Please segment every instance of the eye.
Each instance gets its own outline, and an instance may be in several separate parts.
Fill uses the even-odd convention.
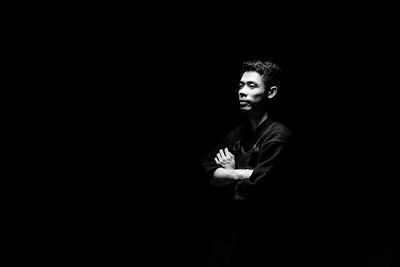
[[[258,86],[258,85],[254,83],[250,83],[249,86],[251,88],[257,88]]]
[[[244,85],[244,83],[239,83],[239,89],[241,89]]]

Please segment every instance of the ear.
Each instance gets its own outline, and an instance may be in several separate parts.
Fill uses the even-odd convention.
[[[270,100],[271,99],[276,95],[278,91],[278,87],[276,86],[271,86],[267,92],[267,96]]]

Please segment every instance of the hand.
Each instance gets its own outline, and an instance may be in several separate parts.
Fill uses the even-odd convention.
[[[235,169],[236,165],[235,164],[235,158],[233,154],[232,155],[226,147],[223,151],[223,149],[220,149],[215,158],[214,157],[215,162],[223,167],[223,168],[228,169]]]

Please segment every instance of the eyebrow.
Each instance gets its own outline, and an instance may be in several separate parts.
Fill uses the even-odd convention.
[[[239,81],[239,84],[248,84],[252,83],[257,85],[261,85],[259,83],[252,81]]]

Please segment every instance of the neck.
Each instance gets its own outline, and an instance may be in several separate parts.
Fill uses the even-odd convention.
[[[263,122],[267,119],[268,119],[268,114],[269,113],[265,112],[261,114],[253,114],[249,116],[249,120],[251,125],[251,127],[253,131]]]

